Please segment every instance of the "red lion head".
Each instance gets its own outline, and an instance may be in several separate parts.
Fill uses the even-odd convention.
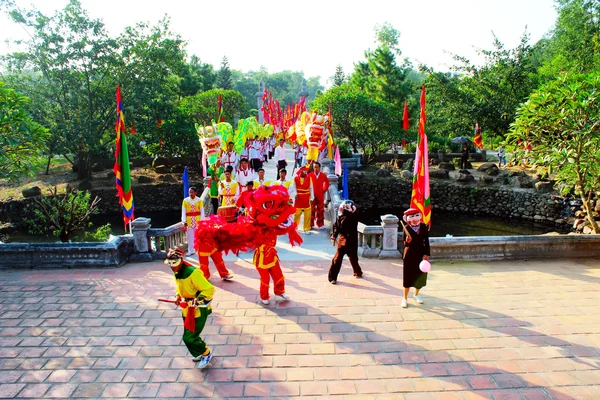
[[[297,242],[299,245],[302,241],[296,231],[296,225],[294,222],[294,214],[296,210],[290,197],[287,189],[281,185],[275,185],[271,186],[262,186],[255,190],[249,200],[248,215],[260,229],[265,229],[270,234],[281,235],[288,234],[292,243]]]

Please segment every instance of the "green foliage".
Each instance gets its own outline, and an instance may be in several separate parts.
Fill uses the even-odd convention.
[[[90,216],[98,212],[97,205],[100,200],[97,196],[92,200],[89,192],[85,192],[74,190],[68,184],[64,194],[58,194],[57,187],[48,190],[49,195],[37,198],[33,198],[33,203],[27,206],[24,215],[27,215],[24,219],[29,228],[29,233],[35,235],[44,235],[50,233],[59,238],[62,242],[68,242],[76,231],[82,228],[91,226]]]
[[[24,175],[32,175],[40,156],[46,147],[46,141],[49,135],[48,130],[36,123],[28,112],[31,100],[13,89],[8,88],[5,83],[0,81],[0,177],[16,180]]]
[[[333,86],[339,86],[343,84],[346,80],[346,77],[343,71],[343,67],[341,65],[337,65],[335,73],[333,79]]]
[[[342,139],[336,138],[335,140],[334,138],[334,143],[339,147],[340,153],[340,157],[343,158],[348,158],[352,157],[352,150],[347,141]]]
[[[348,83],[329,90],[314,101],[313,106],[319,113],[323,114],[327,112],[329,106],[331,106],[333,130],[334,137],[347,139],[353,150],[357,154],[359,147],[368,158],[380,154],[399,134],[401,124],[397,114],[390,104],[370,98],[365,94],[352,88]]]
[[[214,71],[212,65],[204,63],[195,55],[192,55],[190,61],[182,74],[179,86],[180,92],[183,97],[196,95],[197,93],[213,89],[216,81],[217,75]]]
[[[190,96],[183,99],[179,108],[185,117],[190,121],[201,124],[205,126],[211,123],[211,120],[217,121],[218,117],[218,96],[222,94],[223,104],[223,115],[227,121],[233,121],[234,115],[240,115],[245,108],[244,99],[240,93],[234,90],[213,89],[208,91],[200,93],[194,96]]]
[[[261,79],[264,81],[269,90],[273,93],[273,97],[279,100],[283,109],[289,103],[293,103],[299,100],[298,94],[300,90],[304,76],[302,72],[282,71],[277,73],[269,74],[267,70],[263,68],[259,71],[250,71],[245,73],[238,71],[232,71],[232,77],[234,84],[234,89],[242,94],[248,107],[253,108],[257,107],[257,94]],[[309,104],[315,98],[318,91],[324,88],[320,83],[318,76],[307,78],[307,84]]]
[[[228,61],[227,57],[223,57],[222,64],[221,62],[221,67],[218,73],[218,88],[225,90],[232,90],[233,88],[232,74],[230,70]]]
[[[13,19],[31,33],[31,39],[25,42],[26,51],[13,53],[3,58],[6,65],[5,79],[17,89],[32,96],[32,110],[36,120],[49,128],[52,135],[48,143],[50,154],[78,154],[80,161],[80,177],[88,176],[87,162],[94,156],[109,156],[114,145],[115,95],[117,84],[121,83],[125,116],[128,128],[135,125],[140,137],[148,142],[159,120],[173,119],[179,94],[180,76],[186,71],[184,41],[170,31],[168,18],[153,26],[141,24],[126,28],[117,38],[110,36],[101,20],[91,19],[78,0],[71,0],[64,9],[49,17],[36,10],[27,11],[14,8],[9,9]]]
[[[97,242],[104,242],[108,240],[110,236],[112,231],[111,229],[111,225],[108,223],[99,227],[93,232],[85,232],[84,237],[84,241]]]
[[[566,74],[544,85],[530,96],[529,100],[519,108],[516,121],[512,127],[512,131],[507,138],[507,148],[517,160],[529,160],[544,173],[553,174],[563,193],[575,192],[581,198],[595,233],[599,233],[597,224],[593,218],[593,213],[589,205],[590,196],[594,192],[600,190],[600,119],[600,71],[588,74]],[[527,144],[531,145],[531,151],[527,151]]]

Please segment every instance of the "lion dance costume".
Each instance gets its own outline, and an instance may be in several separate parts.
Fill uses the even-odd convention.
[[[247,206],[247,215],[238,217],[236,222],[228,223],[223,216],[213,215],[199,222],[196,232],[195,246],[199,254],[208,249],[219,251],[239,253],[254,250],[254,263],[260,275],[261,284],[260,291],[260,298],[264,304],[268,304],[270,282],[273,278],[275,294],[286,300],[288,297],[285,293],[285,280],[279,262],[278,254],[275,247],[278,235],[283,235],[287,234],[291,245],[301,244],[302,240],[296,231],[296,225],[293,220],[295,209],[291,203],[287,189],[281,185],[261,186],[244,199]]]

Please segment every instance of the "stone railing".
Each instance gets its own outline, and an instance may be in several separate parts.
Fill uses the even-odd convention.
[[[180,247],[187,250],[187,237],[182,221],[165,228],[151,228],[151,219],[147,218],[136,218],[132,223],[132,229],[135,245],[135,252],[130,258],[131,261],[151,261],[155,259],[164,259],[169,248]]]
[[[112,238],[106,242],[48,243],[14,243],[0,244],[0,268],[69,268],[92,267],[118,267],[124,264],[134,252],[134,241],[132,235],[123,235]]]
[[[358,223],[358,233],[359,255],[366,258],[396,258],[400,257],[397,238],[398,234],[398,225],[399,219],[393,215],[383,215],[381,218],[381,225],[366,225],[362,223]]]

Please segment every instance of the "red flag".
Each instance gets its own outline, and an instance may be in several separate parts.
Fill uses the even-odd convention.
[[[419,137],[415,157],[413,183],[410,207],[415,208],[420,210],[423,216],[423,222],[430,226],[431,214],[429,174],[428,150],[427,137],[425,132],[426,118],[426,87],[423,86],[420,100],[421,110],[418,131]]]
[[[408,101],[405,100],[404,104],[403,121],[403,130],[407,131],[409,128],[409,118]]]
[[[481,131],[481,127],[476,122],[475,131],[475,135],[473,143],[478,149],[482,149],[483,147],[483,143]]]

